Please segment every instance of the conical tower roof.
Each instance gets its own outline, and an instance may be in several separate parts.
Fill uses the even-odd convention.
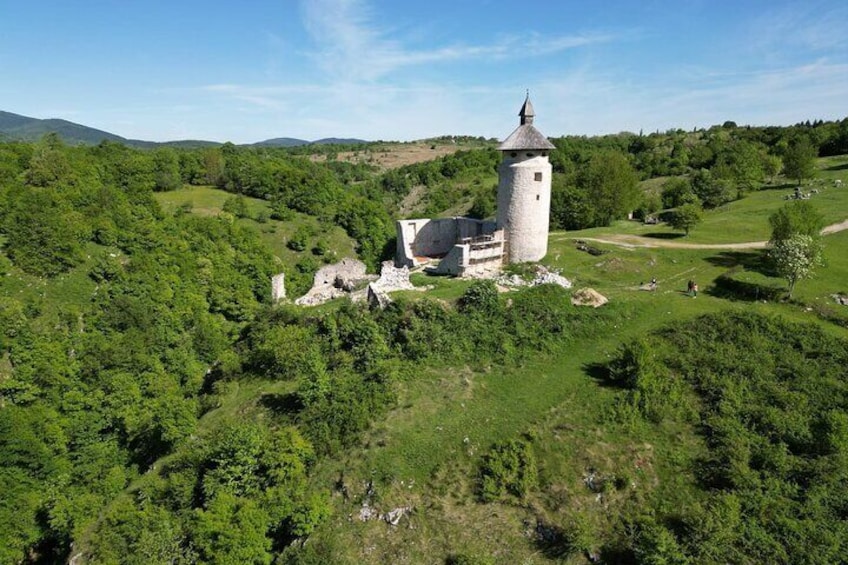
[[[528,124],[532,124],[534,119],[535,114],[534,109],[529,97],[529,92],[528,92],[524,103],[519,113],[520,119],[521,117],[520,123],[521,125]]]
[[[505,151],[532,150],[546,150],[555,149],[555,146],[538,130],[533,125],[535,114],[533,106],[530,100],[528,91],[526,99],[519,113],[520,119],[520,125],[498,146],[498,150]]]

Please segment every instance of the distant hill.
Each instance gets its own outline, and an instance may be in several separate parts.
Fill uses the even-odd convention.
[[[48,133],[57,133],[65,143],[73,145],[80,144],[95,145],[105,140],[122,143],[130,146],[142,148],[151,148],[161,146],[166,146],[190,148],[213,146],[218,146],[222,143],[202,140],[181,140],[165,142],[157,142],[128,139],[112,133],[82,125],[61,119],[41,119],[24,116],[0,110],[0,140],[36,141]]]
[[[39,119],[19,115],[8,112],[0,111],[0,131],[6,138],[24,141],[35,141],[48,133],[55,132],[66,142],[70,144],[96,144],[106,140],[128,143],[126,139],[111,133],[81,125],[61,119]]]
[[[283,138],[275,138],[266,140],[252,144],[252,146],[259,147],[297,147],[307,145],[316,145],[343,144],[347,145],[368,143],[368,141],[355,138],[324,138],[317,140],[311,141],[295,138],[281,137]]]
[[[354,138],[338,138],[332,137],[330,138],[325,138],[317,140],[312,142],[313,145],[340,144],[348,145],[370,143],[366,140]]]
[[[219,142],[202,140],[180,140],[164,142],[157,142],[129,139],[104,131],[61,119],[41,119],[0,111],[0,141],[36,141],[48,133],[57,133],[64,142],[73,145],[80,144],[95,145],[105,140],[113,141],[140,148],[151,148],[163,146],[183,148],[213,147],[223,145]],[[351,144],[368,143],[364,140],[349,138],[326,138],[311,142],[303,139],[279,137],[248,145],[259,147],[295,147],[313,144]]]
[[[307,140],[285,137],[281,137],[279,138],[274,138],[251,144],[251,146],[260,147],[294,147],[311,144]]]

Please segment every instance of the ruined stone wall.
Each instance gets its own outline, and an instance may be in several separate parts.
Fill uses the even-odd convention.
[[[547,156],[542,155],[540,151],[532,151],[506,155],[499,168],[499,180],[497,210],[497,227],[506,231],[508,259],[510,263],[516,263],[541,260],[547,254],[552,168]]]
[[[415,257],[441,257],[450,253],[453,247],[463,239],[476,237],[495,231],[495,223],[490,221],[484,221],[468,218],[457,217],[438,219],[414,219],[398,221],[396,225],[397,233],[397,242],[396,265],[412,267],[416,264]]]
[[[457,276],[461,276],[468,261],[468,250],[469,246],[466,244],[453,245],[449,252],[439,263],[435,271],[437,273]]]
[[[277,302],[286,298],[285,283],[285,274],[283,273],[272,276],[272,302]]]

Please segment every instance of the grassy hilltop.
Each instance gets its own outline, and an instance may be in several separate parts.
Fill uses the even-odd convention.
[[[786,300],[786,280],[775,275],[763,254],[771,217],[800,183],[772,169],[799,131],[818,141],[813,176],[799,181],[826,225],[848,221],[848,155],[841,151],[841,123],[779,129],[744,129],[556,140],[553,224],[545,265],[611,299],[600,309],[571,306],[571,291],[548,285],[500,294],[492,284],[414,274],[413,282],[433,290],[401,293],[383,312],[339,301],[312,309],[270,304],[270,275],[285,271],[290,297],[305,292],[317,267],[356,254],[373,268],[391,249],[394,218],[492,212],[498,155],[484,139],[448,138],[412,144],[340,145],[290,149],[232,147],[140,151],[112,143],[70,148],[50,136],[37,143],[0,143],[0,505],[0,563],[76,561],[90,563],[589,563],[841,562],[848,556],[845,489],[848,451],[848,309],[832,297],[848,294],[848,229],[822,235],[824,264]],[[624,207],[664,218],[691,201],[703,209],[691,233],[622,218]],[[701,286],[697,299],[685,293],[690,278]],[[600,254],[577,248],[580,239]],[[656,291],[642,289],[654,277]]]

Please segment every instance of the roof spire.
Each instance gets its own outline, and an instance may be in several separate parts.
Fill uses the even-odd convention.
[[[531,102],[529,96],[529,89],[527,89],[526,94],[526,98],[524,103],[519,113],[521,125],[532,124],[534,119],[535,113]]]

